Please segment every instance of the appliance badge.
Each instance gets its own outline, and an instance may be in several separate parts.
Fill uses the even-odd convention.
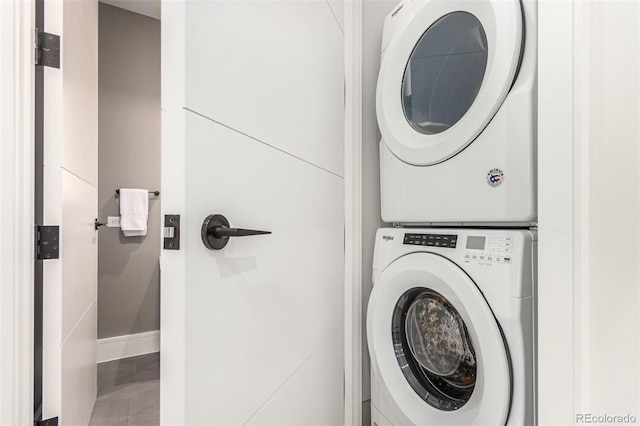
[[[490,186],[495,187],[499,186],[502,182],[504,178],[504,172],[500,169],[496,168],[492,168],[488,173],[487,176],[487,182]]]
[[[388,241],[390,241],[394,239],[394,236],[388,235],[383,235],[383,240]]]

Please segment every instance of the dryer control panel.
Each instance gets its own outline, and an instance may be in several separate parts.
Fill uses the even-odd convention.
[[[403,244],[408,245],[415,245],[439,247],[452,248],[456,248],[457,240],[457,235],[446,234],[429,234],[409,233],[405,233]]]
[[[468,235],[466,241],[464,259],[464,263],[475,263],[488,266],[494,264],[510,264],[512,260],[513,246],[513,241],[512,237],[500,236],[476,236]]]

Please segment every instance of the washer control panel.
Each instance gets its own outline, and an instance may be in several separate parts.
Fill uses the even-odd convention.
[[[465,247],[464,260],[465,263],[475,263],[483,266],[490,266],[496,264],[509,264],[512,262],[513,248],[513,241],[512,237],[500,236],[468,236]]]
[[[431,234],[405,233],[403,244],[408,245],[415,245],[439,247],[452,248],[456,248],[457,240],[457,235]]]

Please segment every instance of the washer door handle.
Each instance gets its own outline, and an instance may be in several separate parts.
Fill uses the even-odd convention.
[[[237,237],[258,235],[271,234],[270,231],[255,230],[239,228],[231,228],[228,220],[223,215],[217,214],[210,214],[204,221],[201,230],[201,237],[204,244],[208,249],[215,250],[220,250],[226,246],[230,237]]]

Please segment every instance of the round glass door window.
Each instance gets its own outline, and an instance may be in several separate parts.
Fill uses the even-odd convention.
[[[404,73],[402,85],[402,101],[405,117],[413,128],[420,133],[429,135],[443,132],[457,123],[470,108],[479,92],[485,74],[488,56],[486,34],[479,20],[473,15],[467,12],[453,12],[442,17],[426,30],[415,47],[410,57]]]
[[[406,379],[417,394],[433,407],[446,411],[452,411],[464,406],[471,396],[475,387],[477,370],[475,353],[465,323],[451,303],[442,295],[432,290],[424,288],[415,288],[403,293],[396,305],[392,320],[392,336],[397,360]]]

